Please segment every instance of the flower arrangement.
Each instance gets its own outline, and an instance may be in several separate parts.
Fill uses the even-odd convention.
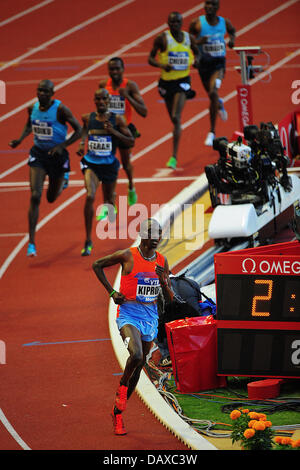
[[[274,439],[275,445],[276,443],[275,449],[278,450],[300,450],[300,439],[292,439],[288,437],[276,436]]]
[[[232,443],[236,442],[240,442],[243,449],[248,450],[272,450],[274,432],[271,428],[272,424],[271,421],[267,420],[267,416],[263,413],[252,412],[247,409],[236,409],[231,412],[230,417],[233,423],[232,424],[233,430],[231,435]]]

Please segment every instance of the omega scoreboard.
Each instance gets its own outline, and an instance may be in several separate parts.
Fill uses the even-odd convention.
[[[286,243],[223,253],[215,255],[215,265],[217,304],[217,332],[218,364],[217,371],[218,375],[295,378],[300,378],[300,241],[294,241]]]

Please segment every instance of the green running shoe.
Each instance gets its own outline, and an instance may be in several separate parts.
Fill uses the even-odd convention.
[[[100,214],[96,216],[96,220],[99,221],[106,219],[108,215],[108,207],[105,205],[103,205],[101,209]]]
[[[175,157],[171,156],[166,165],[168,167],[174,169],[176,169],[177,163],[177,159]]]
[[[91,241],[86,241],[85,244],[84,248],[81,251],[81,256],[89,256],[91,253],[93,246]]]
[[[112,215],[111,213],[112,211],[110,210],[111,206],[109,207],[105,204],[104,204],[101,209],[100,214],[96,216],[96,220],[99,221],[105,220],[108,217],[110,221],[114,221],[117,213],[117,208],[114,204],[113,213]]]
[[[133,189],[128,189],[128,202],[129,206],[130,206],[134,205],[137,201],[137,196],[135,188],[131,188]]]

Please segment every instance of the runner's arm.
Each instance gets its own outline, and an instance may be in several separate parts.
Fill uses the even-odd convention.
[[[235,34],[236,30],[235,29],[231,23],[230,20],[226,19],[225,18],[226,28],[227,32],[229,36],[228,46],[231,48],[233,48],[235,44],[236,35]]]
[[[131,255],[130,250],[120,250],[112,254],[104,257],[97,260],[93,263],[92,267],[98,279],[102,284],[109,294],[113,299],[116,304],[122,304],[125,300],[125,296],[119,292],[115,291],[108,280],[104,272],[104,268],[110,267],[119,264],[121,264],[123,268],[130,260]]]
[[[88,135],[88,123],[90,114],[86,114],[82,116],[82,118],[83,124],[81,134],[81,138],[76,154],[80,156],[83,156],[85,152],[85,141]]]
[[[119,94],[127,99],[133,107],[137,113],[143,117],[147,117],[147,108],[143,99],[140,93],[138,86],[135,82],[131,81],[130,80],[125,88],[119,88]]]
[[[19,139],[15,139],[10,141],[9,144],[10,147],[15,148],[32,132],[32,128],[31,117],[32,107],[31,105],[28,109],[28,118]]]

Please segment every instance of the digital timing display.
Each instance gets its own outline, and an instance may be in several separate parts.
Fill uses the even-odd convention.
[[[285,276],[277,275],[273,276],[263,275],[247,275],[225,274],[217,274],[217,320],[224,320],[253,321],[267,321],[300,322],[300,276]]]
[[[269,377],[300,377],[300,276],[271,275],[217,274],[217,316],[218,324],[217,333],[218,355],[218,374]]]

